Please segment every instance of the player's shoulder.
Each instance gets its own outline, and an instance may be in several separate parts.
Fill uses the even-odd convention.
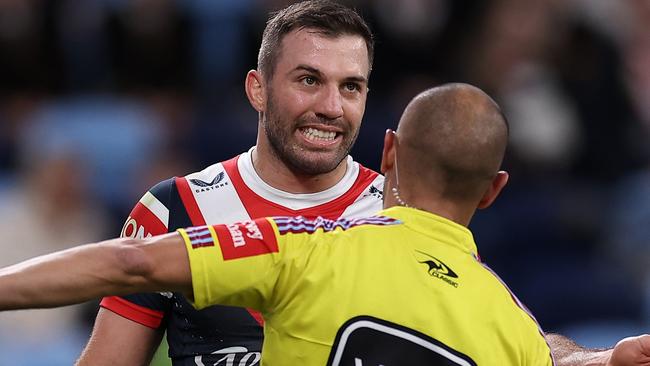
[[[195,224],[189,216],[187,202],[194,202],[183,197],[192,195],[194,191],[201,192],[214,189],[223,185],[227,180],[223,168],[223,161],[208,166],[204,169],[181,176],[171,177],[161,181],[151,187],[142,197],[133,209],[129,218],[137,221],[148,222],[146,218],[153,215],[162,223],[164,227],[170,230]],[[155,233],[162,233],[157,229]]]
[[[193,172],[180,176],[170,177],[159,182],[153,186],[148,191],[148,193],[152,194],[162,201],[168,201],[164,198],[169,195],[169,194],[178,190],[179,180],[185,180],[198,187],[208,187],[213,185],[224,179],[223,162],[219,162],[210,165],[198,171]]]
[[[227,177],[224,171],[223,162],[219,162],[210,165],[201,170],[193,172],[180,176],[170,177],[159,182],[150,188],[146,194],[153,195],[167,207],[178,194],[179,186],[185,185],[189,185],[198,189],[212,188],[222,182]]]
[[[354,168],[358,170],[358,175],[357,184],[365,182],[368,185],[373,184],[371,185],[376,185],[376,183],[383,183],[384,179],[383,175],[376,171],[367,167],[353,159],[352,162]]]
[[[168,232],[170,213],[170,208],[173,207],[175,185],[172,177],[156,184],[147,191],[133,207],[123,226],[120,237],[143,238]]]
[[[199,171],[193,172],[181,177],[187,180],[192,184],[199,187],[207,187],[218,183],[224,179],[226,174],[224,164],[229,161],[222,161],[210,165]]]
[[[212,164],[199,171],[193,172],[181,177],[176,178],[176,186],[185,186],[196,193],[200,193],[214,190],[234,183],[234,179],[239,176],[239,170],[237,163],[240,155],[233,157],[233,158]]]
[[[357,162],[353,162],[352,169],[357,170],[355,182],[346,193],[345,196],[343,213],[339,216],[350,218],[360,218],[370,216],[382,209],[383,196],[384,176],[373,170],[368,168]]]
[[[157,183],[150,188],[147,192],[153,195],[157,198],[162,201],[166,201],[166,198],[169,194],[175,187],[175,177],[170,177]]]
[[[354,184],[367,187],[368,191],[372,195],[377,195],[381,198],[383,194],[383,187],[385,179],[383,175],[373,170],[366,167],[359,163],[355,163],[358,165],[359,173],[358,178]]]

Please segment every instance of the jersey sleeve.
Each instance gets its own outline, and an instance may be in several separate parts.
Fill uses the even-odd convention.
[[[243,306],[264,312],[268,310],[282,267],[283,256],[287,253],[281,249],[287,238],[278,234],[277,227],[272,218],[261,218],[253,221],[224,225],[206,226],[179,230],[184,240],[190,263],[193,287],[193,305],[199,309],[215,304]]]
[[[526,365],[537,366],[554,366],[555,362],[551,350],[550,346],[546,340],[544,333],[536,322],[535,323],[536,329],[526,335],[522,336],[523,345],[522,346],[526,353]]]
[[[530,337],[523,337],[525,342],[524,347],[528,351],[527,364],[533,366],[554,366],[555,363],[550,346],[541,327],[529,311],[524,306],[523,311],[532,319],[533,325]]]
[[[512,319],[520,324],[524,327],[519,333],[520,348],[525,356],[525,364],[533,366],[554,366],[555,364],[550,346],[547,341],[544,332],[536,319],[532,313],[494,272],[486,266],[484,266],[490,270],[503,285],[509,293],[511,298],[514,303],[517,310],[516,314],[520,319]]]
[[[538,345],[536,349],[536,353],[532,355],[530,365],[555,366],[556,364],[551,351],[550,346],[546,341],[542,342],[538,342]]]
[[[175,187],[172,178],[159,183],[146,192],[133,208],[124,225],[120,237],[139,238],[146,238],[168,232],[171,205]],[[101,300],[100,306],[128,319],[151,328],[159,328],[170,305],[170,295],[165,293],[141,293],[132,295],[107,297]]]
[[[509,333],[514,335],[510,342],[516,342],[517,346],[511,349],[518,349],[521,355],[519,364],[534,366],[554,366],[555,364],[551,351],[550,346],[547,341],[543,330],[533,314],[519,299],[503,280],[489,267],[484,263],[480,264],[497,280],[508,295],[507,298],[514,311],[503,319],[508,325]]]

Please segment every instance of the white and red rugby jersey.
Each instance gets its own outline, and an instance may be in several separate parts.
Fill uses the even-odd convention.
[[[170,232],[183,227],[238,222],[268,216],[303,216],[309,218],[320,216],[328,219],[365,217],[380,211],[382,204],[383,176],[367,168],[347,157],[347,170],[343,178],[334,186],[322,192],[307,194],[294,194],[278,190],[265,183],[255,172],[251,157],[253,149],[229,160],[212,165],[201,171],[161,182],[146,193],[136,205],[127,219],[122,231],[122,237],[141,238]],[[262,321],[258,314],[244,309],[225,306],[215,306],[197,312],[180,294],[162,293],[147,293],[118,297],[109,297],[102,300],[101,306],[131,320],[152,328],[166,327],[170,354],[174,365],[211,365],[223,360],[232,361],[235,365],[244,360],[246,365],[254,365],[262,346]]]

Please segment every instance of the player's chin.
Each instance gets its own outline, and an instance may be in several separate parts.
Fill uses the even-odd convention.
[[[347,154],[345,154],[339,151],[326,151],[328,152],[320,151],[302,151],[299,160],[300,169],[304,172],[311,175],[326,174],[336,169],[343,160]]]

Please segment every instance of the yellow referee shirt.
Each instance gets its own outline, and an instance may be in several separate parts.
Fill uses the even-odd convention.
[[[185,240],[191,267],[195,306],[201,308],[216,304],[242,306],[261,311],[266,321],[262,361],[264,365],[351,365],[355,366],[434,365],[553,365],[550,350],[537,323],[502,282],[478,260],[473,236],[467,228],[434,214],[410,208],[394,207],[368,218],[331,220],[284,217],[267,218],[236,224],[208,226],[179,230]]]

